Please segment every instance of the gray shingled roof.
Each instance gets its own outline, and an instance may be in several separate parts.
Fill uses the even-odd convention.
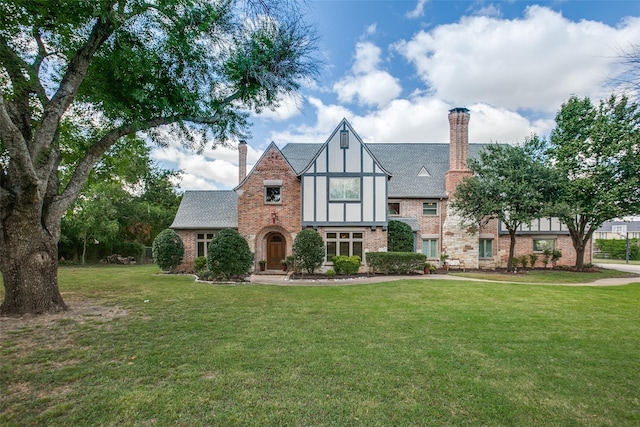
[[[175,229],[213,229],[238,228],[238,206],[237,194],[233,191],[227,190],[225,191],[186,191],[183,196],[174,221],[170,228]]]
[[[627,229],[627,232],[636,232],[640,231],[640,221],[607,221],[601,225],[602,226],[595,231],[602,232],[612,232],[612,226],[617,225],[626,225]]]
[[[388,189],[390,198],[442,198],[447,197],[445,189],[445,176],[449,166],[449,143],[371,143],[366,146],[385,169],[392,174]],[[323,144],[289,144],[281,150],[297,174],[302,171],[320,148]],[[469,144],[469,157],[474,157],[487,144]],[[428,171],[429,176],[418,176],[423,167]]]

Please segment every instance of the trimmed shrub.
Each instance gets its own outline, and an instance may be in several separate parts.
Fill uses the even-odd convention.
[[[182,261],[184,253],[184,245],[179,235],[173,229],[166,229],[161,231],[154,240],[152,246],[152,254],[154,261],[162,271],[167,271],[171,270],[179,265]]]
[[[194,268],[196,272],[202,271],[202,270],[206,268],[207,264],[207,258],[204,256],[200,256],[194,259]]]
[[[324,261],[325,256],[324,243],[321,236],[317,231],[310,229],[306,229],[299,232],[296,237],[293,244],[293,254],[295,261],[296,269],[305,270],[312,275],[316,269],[321,266]]]
[[[529,261],[532,269],[535,268],[535,265],[538,259],[538,255],[534,254],[529,254]]]
[[[250,250],[246,240],[236,230],[230,229],[224,229],[215,235],[212,241],[209,243],[207,251],[207,266],[212,276],[225,280],[243,278],[248,272],[252,266],[253,262],[253,254]]]
[[[388,225],[387,242],[389,252],[413,252],[414,248],[414,236],[410,226],[403,222],[395,220],[391,220]]]
[[[335,277],[336,273],[336,271],[332,269],[330,269],[326,271],[325,275],[328,277]]]
[[[335,256],[331,258],[334,265],[335,272],[339,274],[344,274],[348,275],[355,274],[358,272],[360,265],[362,259],[358,256],[350,256],[352,257],[344,256]]]
[[[596,245],[603,254],[607,254],[607,258],[620,259],[626,259],[626,239],[596,239]],[[635,238],[629,240],[630,260],[640,260],[640,241]]]
[[[427,259],[426,255],[420,253],[406,252],[369,252],[367,255],[367,263],[374,272],[378,272],[386,274],[405,274],[423,270]]]

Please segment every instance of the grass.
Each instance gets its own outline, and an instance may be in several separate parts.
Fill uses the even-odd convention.
[[[64,298],[77,310],[73,316],[15,320],[2,319],[0,424],[7,426],[150,425],[334,426],[481,425],[633,426],[640,424],[640,333],[640,284],[617,287],[560,287],[460,281],[416,280],[338,287],[217,286],[194,283],[191,277],[157,275],[155,267],[61,268],[59,281]]]

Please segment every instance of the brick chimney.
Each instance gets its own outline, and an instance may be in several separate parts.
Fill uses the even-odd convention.
[[[449,170],[446,175],[446,190],[450,197],[454,193],[455,189],[465,176],[470,176],[470,172],[467,167],[469,147],[468,128],[470,117],[468,108],[454,108],[449,111],[448,117],[450,129],[450,163]]]
[[[448,116],[450,127],[450,166],[445,178],[445,185],[449,200],[453,198],[457,187],[465,177],[473,176],[467,165],[469,149],[468,126],[470,117],[469,110],[465,108],[455,108],[450,110]],[[456,258],[464,261],[466,268],[479,268],[479,258],[478,235],[470,232],[462,217],[446,203],[445,216],[442,226],[442,251],[447,253],[452,259]]]
[[[239,184],[243,181],[246,176],[247,172],[247,142],[244,140],[240,140],[238,145],[239,157]]]

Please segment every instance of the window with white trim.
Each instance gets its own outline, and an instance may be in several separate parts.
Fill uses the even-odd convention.
[[[331,262],[333,256],[358,256],[363,260],[363,250],[364,234],[361,232],[327,232],[325,237],[326,247],[326,258],[327,262]]]
[[[269,187],[265,187],[265,203],[270,204],[280,204],[281,202],[281,187],[279,186],[267,186]]]
[[[208,245],[214,237],[216,233],[197,233],[196,237],[197,251],[196,257],[207,256],[207,251]]]

